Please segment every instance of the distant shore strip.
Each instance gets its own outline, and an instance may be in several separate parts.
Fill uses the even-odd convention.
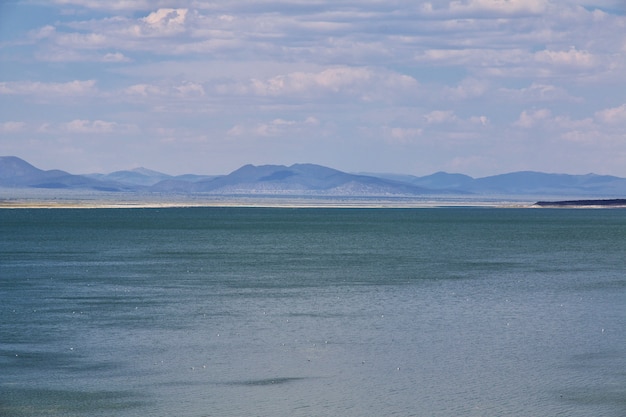
[[[412,201],[357,199],[340,200],[327,199],[229,199],[209,201],[111,201],[59,199],[49,200],[23,199],[0,199],[0,209],[88,209],[107,208],[111,209],[128,208],[182,208],[205,207],[240,207],[279,208],[424,208],[467,207],[508,208],[626,208],[626,199],[601,199],[527,202],[515,201],[482,201],[478,200],[464,201],[421,200],[417,201]]]
[[[193,201],[123,201],[58,199],[50,200],[24,199],[0,199],[0,209],[99,209],[142,208],[188,208],[201,207],[282,208],[431,208],[454,207],[490,207],[527,208],[532,206],[533,202],[507,201],[482,201],[478,200],[466,201],[419,200],[353,199],[262,199],[228,199]]]
[[[626,208],[626,199],[592,199],[588,200],[583,200],[550,201],[540,201],[534,204],[535,206],[547,208],[592,208],[596,207],[601,208]]]

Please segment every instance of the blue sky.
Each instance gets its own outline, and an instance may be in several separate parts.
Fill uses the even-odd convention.
[[[108,172],[142,166],[172,174],[225,174],[245,164],[271,164],[316,163],[351,172],[379,172],[424,175],[438,171],[459,172],[477,177],[522,170],[578,174],[593,173],[626,176],[626,7],[623,0],[366,0],[352,1],[304,0],[172,1],[150,0],[8,0],[0,3],[0,155],[16,155],[44,169],[60,168],[73,173]]]

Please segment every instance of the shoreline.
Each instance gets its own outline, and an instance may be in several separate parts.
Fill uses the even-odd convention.
[[[528,196],[444,194],[363,196],[310,194],[243,194],[223,195],[196,193],[198,194],[117,192],[57,189],[0,188],[0,209],[85,209],[108,208],[112,209],[129,208],[174,208],[219,207],[298,208],[424,208],[447,207],[529,207],[538,199]]]
[[[144,200],[56,199],[0,199],[0,209],[132,209],[187,208],[225,208],[229,207],[236,208],[400,208],[442,208],[447,207],[532,208],[533,202],[511,201],[502,199],[495,201],[484,200],[432,199],[401,199],[351,198],[347,199],[287,198],[233,198],[209,200],[193,200],[164,201]]]
[[[217,202],[213,203],[94,203],[76,202],[72,203],[46,202],[0,202],[0,210],[41,209],[148,209],[171,208],[369,208],[396,208],[400,209],[409,208],[452,208],[456,207],[497,208],[532,208],[532,204],[508,203],[443,203],[428,202],[420,203],[344,203],[335,202],[323,203],[298,203],[294,202],[274,203]]]
[[[497,195],[481,195],[477,196],[459,195],[391,196],[337,196],[303,195],[232,195],[228,196],[193,194],[188,195],[178,194],[167,195],[146,193],[142,194],[106,192],[65,192],[22,189],[0,189],[0,209],[141,209],[223,207],[246,208],[435,208],[456,208],[463,207],[486,208],[518,208],[553,209],[557,208],[586,209],[626,208],[626,199],[564,199],[553,196]]]

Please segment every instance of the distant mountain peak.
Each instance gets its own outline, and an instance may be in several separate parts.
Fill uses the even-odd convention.
[[[119,191],[125,189],[121,185],[79,175],[73,175],[61,170],[42,170],[17,157],[11,156],[0,157],[0,186],[5,187],[17,188],[21,187],[34,188],[63,189],[85,189],[115,191]]]
[[[35,167],[29,163],[17,157],[13,156],[0,156],[0,178],[11,178],[32,175],[43,172],[43,171]]]
[[[468,175],[440,171],[423,177],[395,174],[352,174],[320,165],[309,163],[297,163],[289,166],[281,165],[258,165],[246,164],[226,175],[208,176],[188,174],[175,177],[142,167],[108,174],[74,175],[58,170],[42,170],[15,156],[0,156],[0,187],[78,189],[136,192],[183,193],[204,193],[216,195],[310,195],[343,197],[348,196],[412,196],[440,194],[518,195],[583,197],[604,198],[623,197],[626,193],[626,179],[608,175],[587,174],[583,175],[553,174],[534,171],[520,171],[473,179]]]
[[[138,167],[131,170],[130,171],[144,175],[151,176],[169,176],[169,175],[153,170],[142,167]]]

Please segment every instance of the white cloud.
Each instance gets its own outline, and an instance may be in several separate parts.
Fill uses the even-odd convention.
[[[456,122],[458,119],[454,112],[450,110],[440,111],[442,110],[435,110],[423,116],[428,124],[436,124],[449,123]]]
[[[474,116],[470,117],[469,122],[473,124],[484,126],[486,126],[490,124],[490,120],[487,116],[481,115],[483,116]]]
[[[100,10],[144,10],[164,2],[160,0],[109,0],[105,1],[97,0],[52,0],[51,2],[64,6],[78,6],[91,9]]]
[[[143,16],[134,18],[128,14],[107,18],[84,20],[57,24],[62,30],[49,25],[39,31],[38,36],[67,51],[37,54],[44,60],[97,60],[93,56],[77,54],[77,50],[101,50],[104,61],[133,59],[132,53],[146,51],[162,56],[178,56],[214,54],[222,60],[241,55],[253,60],[306,61],[334,65],[369,67],[375,61],[401,65],[414,60],[423,64],[463,66],[476,78],[501,77],[552,77],[564,68],[591,72],[599,68],[616,76],[626,65],[615,53],[626,44],[615,33],[623,32],[624,18],[604,12],[587,10],[574,2],[559,4],[545,0],[470,0],[426,3],[420,8],[404,1],[328,4],[318,1],[277,3],[244,1],[219,4],[191,0],[174,2],[160,1],[127,1],[57,0],[63,4],[113,11],[127,9]],[[593,34],[603,32],[603,42],[594,42]],[[466,92],[459,90],[456,94],[461,99]],[[438,12],[437,19],[424,18]],[[545,50],[533,52],[539,44]],[[371,28],[386,28],[382,32]]]
[[[459,13],[464,14],[468,13],[475,14],[484,13],[500,15],[519,15],[538,14],[542,13],[547,9],[548,3],[546,0],[470,0],[466,1],[451,1],[449,7],[450,12],[455,14]]]
[[[77,32],[69,33],[64,33],[56,32],[53,40],[55,44],[61,47],[73,49],[73,48],[80,49],[94,49],[107,48],[115,46],[115,39],[107,35],[100,33],[81,33]]]
[[[309,131],[316,128],[320,125],[320,121],[316,117],[310,116],[303,120],[287,120],[279,118],[266,122],[248,125],[240,124],[234,126],[228,130],[227,134],[234,137],[238,136],[271,137],[283,136],[289,134],[300,133],[304,131]]]
[[[91,134],[103,135],[115,133],[135,133],[140,130],[136,125],[100,120],[75,119],[68,122],[62,122],[58,123],[48,122],[40,123],[33,131],[44,134],[63,134],[82,135]],[[24,124],[20,129],[22,130],[29,127]]]
[[[413,142],[423,134],[423,128],[389,127],[384,129],[386,137],[390,143],[405,144],[409,144]]]
[[[102,56],[100,60],[104,62],[127,62],[131,60],[123,54],[119,52],[113,52],[111,53],[107,53],[103,56]]]
[[[423,115],[424,124],[422,126],[424,130],[423,136],[434,142],[438,142],[436,146],[440,146],[447,147],[453,145],[455,147],[461,145],[473,144],[478,145],[487,131],[491,129],[490,119],[486,115],[481,115],[465,117],[460,117],[452,110],[434,110]]]
[[[142,25],[136,25],[132,28],[138,36],[171,36],[185,31],[186,27],[185,26],[189,9],[178,9],[166,8],[164,9],[160,9],[141,19]]]
[[[129,97],[138,97],[153,98],[157,97],[168,98],[185,98],[202,97],[206,95],[205,90],[202,84],[187,81],[182,83],[158,85],[150,84],[138,84],[132,85],[124,89],[124,94]]]
[[[540,63],[544,63],[552,65],[577,68],[588,68],[593,67],[596,62],[596,60],[592,54],[587,51],[577,49],[573,47],[566,51],[561,51],[545,50],[535,53],[535,60]]]
[[[522,88],[516,89],[503,88],[497,89],[504,99],[509,100],[513,99],[517,100],[535,102],[560,101],[564,101],[581,103],[583,100],[579,97],[572,96],[565,88],[554,85],[537,82],[533,82],[530,86]]]
[[[174,87],[174,91],[179,95],[188,97],[195,96],[195,97],[200,96],[204,96],[205,92],[204,87],[200,84],[192,82],[185,82]]]
[[[56,62],[60,63],[67,62],[91,62],[114,63],[129,62],[132,60],[120,52],[108,52],[100,53],[100,51],[87,51],[72,49],[53,47],[52,48],[36,52],[35,57],[39,60],[49,62]]]
[[[461,47],[441,49],[427,49],[416,54],[415,60],[421,63],[442,65],[461,66],[473,68],[504,68],[522,63],[528,58],[528,53],[522,49],[518,48],[512,49],[491,49],[486,46],[483,48],[461,48]]]
[[[121,125],[115,122],[112,122],[100,120],[86,120],[76,119],[61,125],[62,130],[69,132],[67,133],[82,134],[102,134],[128,130],[132,127],[128,125]]]
[[[484,95],[488,91],[489,85],[488,81],[472,78],[466,78],[455,87],[444,87],[444,94],[448,97],[454,100],[459,99],[470,99],[480,97]]]
[[[546,120],[552,116],[551,110],[543,108],[545,109],[529,110],[523,110],[518,119],[513,125],[524,128],[531,128],[540,123]]]
[[[127,95],[132,96],[140,96],[144,97],[151,96],[161,96],[166,95],[166,91],[162,88],[154,85],[148,84],[136,84],[126,88],[124,91]]]
[[[525,129],[534,128],[533,135],[536,136],[548,135],[551,141],[556,141],[561,140],[567,142],[572,142],[589,145],[595,144],[615,142],[614,138],[621,134],[604,129],[591,117],[575,118],[563,114],[555,115],[548,109],[538,109],[536,110],[526,110],[522,112],[519,118],[513,125]],[[603,121],[607,121],[603,118],[607,117],[612,121],[615,114],[619,119],[620,108],[604,110],[596,113],[596,119]],[[568,146],[565,142],[561,146]]]
[[[250,94],[255,96],[278,97],[305,97],[310,98],[331,95],[338,95],[346,97],[356,97],[364,101],[372,101],[384,99],[391,99],[416,92],[418,83],[411,77],[389,71],[358,67],[335,67],[316,72],[294,72],[265,79],[253,79],[246,83],[240,83],[217,86],[218,91],[222,93],[239,94]]]
[[[56,29],[54,26],[50,25],[46,25],[36,30],[30,32],[30,36],[32,39],[39,40],[45,39],[51,37],[56,34]]]
[[[272,96],[285,94],[289,95],[294,94],[309,94],[321,90],[336,93],[342,91],[351,92],[363,85],[371,83],[372,75],[371,71],[365,68],[355,68],[342,67],[325,70],[319,73],[306,73],[298,72],[276,77],[266,80],[252,80],[252,88],[255,94]]]
[[[93,95],[97,92],[95,80],[75,80],[64,83],[50,83],[30,81],[0,82],[0,95],[4,94],[11,95],[26,95],[49,96],[72,96]]]
[[[71,133],[109,133],[112,131],[116,124],[112,122],[107,122],[99,120],[92,121],[84,120],[74,120],[69,122],[64,125],[64,129]]]
[[[4,122],[0,123],[0,133],[16,133],[22,131],[26,128],[27,124],[23,122],[13,121],[7,121],[9,122]]]
[[[148,25],[161,28],[169,26],[177,26],[184,25],[188,10],[189,9],[179,9],[165,8],[163,9],[159,9],[155,12],[150,13],[147,17],[141,19],[148,24]]]
[[[587,129],[583,130],[576,129],[572,129],[564,132],[560,136],[560,138],[567,142],[572,142],[582,144],[592,145],[597,144],[606,137],[600,132],[596,130],[591,130]]]
[[[626,125],[626,104],[622,104],[621,106],[606,109],[599,111],[595,113],[595,118],[599,121],[606,124],[613,125]]]

